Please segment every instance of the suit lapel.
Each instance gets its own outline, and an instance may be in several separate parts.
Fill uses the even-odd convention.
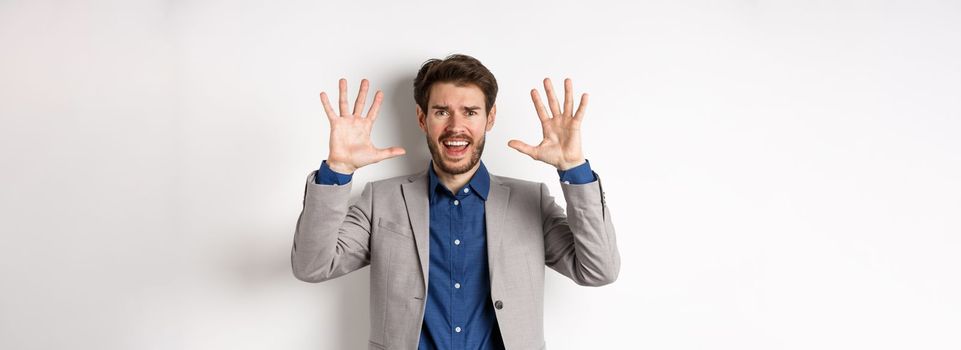
[[[430,243],[429,222],[429,202],[428,193],[429,177],[426,171],[408,178],[408,183],[402,184],[402,191],[413,233],[422,271],[423,281],[426,291],[428,286],[429,248]],[[501,184],[495,175],[490,175],[491,183],[487,199],[485,203],[485,218],[490,276],[493,282],[494,271],[497,265],[493,262],[500,261],[501,244],[504,233],[503,228],[508,210],[510,192],[510,188]]]
[[[494,271],[499,264],[494,263],[500,261],[501,243],[504,233],[503,228],[508,210],[510,192],[510,188],[501,184],[499,180],[494,175],[490,175],[491,183],[487,200],[485,203],[485,216],[489,269],[490,278],[493,284]]]
[[[414,235],[415,241],[423,276],[423,282],[427,291],[429,258],[429,206],[428,191],[429,177],[426,171],[408,178],[408,183],[402,184],[402,191],[409,218]]]

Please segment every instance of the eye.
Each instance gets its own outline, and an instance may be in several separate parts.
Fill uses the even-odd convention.
[[[438,116],[447,116],[447,111],[443,110],[436,110],[435,115]]]
[[[468,116],[473,116],[477,114],[477,112],[473,110],[469,110],[467,113]]]

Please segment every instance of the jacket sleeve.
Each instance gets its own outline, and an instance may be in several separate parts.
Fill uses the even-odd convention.
[[[617,279],[620,268],[620,258],[616,243],[615,232],[599,178],[595,173],[596,180],[586,184],[561,184],[567,205],[567,215],[555,201],[545,184],[541,183],[541,209],[543,220],[545,252],[545,264],[580,285],[589,286],[602,286],[613,282]]]
[[[291,254],[291,262],[294,276],[303,281],[315,283],[335,278],[366,266],[370,263],[370,239],[372,195],[371,184],[366,185],[359,201],[352,205],[348,206],[352,186],[352,182],[342,185],[324,185],[315,183],[315,171],[308,176],[306,183],[302,211],[297,222]]]

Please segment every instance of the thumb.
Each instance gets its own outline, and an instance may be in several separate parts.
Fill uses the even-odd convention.
[[[536,154],[535,147],[534,147],[523,142],[518,140],[509,140],[508,146],[524,154],[529,156],[534,159],[536,159],[535,154]]]
[[[400,156],[404,155],[406,152],[404,148],[398,147],[390,147],[386,148],[377,150],[377,157],[379,161]]]

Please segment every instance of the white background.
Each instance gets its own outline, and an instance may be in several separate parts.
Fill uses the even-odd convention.
[[[604,182],[624,261],[619,280],[610,286],[585,289],[550,271],[546,291],[546,338],[549,349],[961,349],[961,58],[961,5],[956,1],[708,1],[704,2],[342,1],[0,1],[0,349],[361,349],[367,345],[368,269],[323,284],[306,284],[291,276],[289,254],[306,176],[326,155],[328,129],[317,94],[336,91],[338,77],[349,78],[351,95],[364,76],[387,95],[374,135],[378,146],[405,146],[409,155],[359,170],[357,183],[423,170],[429,156],[415,121],[411,82],[422,61],[460,51],[480,58],[499,79],[498,116],[483,159],[493,173],[545,182],[559,195],[556,172],[505,146],[511,138],[537,143],[541,132],[527,93],[545,77],[572,77],[576,91],[592,94],[583,130],[585,152]]]

